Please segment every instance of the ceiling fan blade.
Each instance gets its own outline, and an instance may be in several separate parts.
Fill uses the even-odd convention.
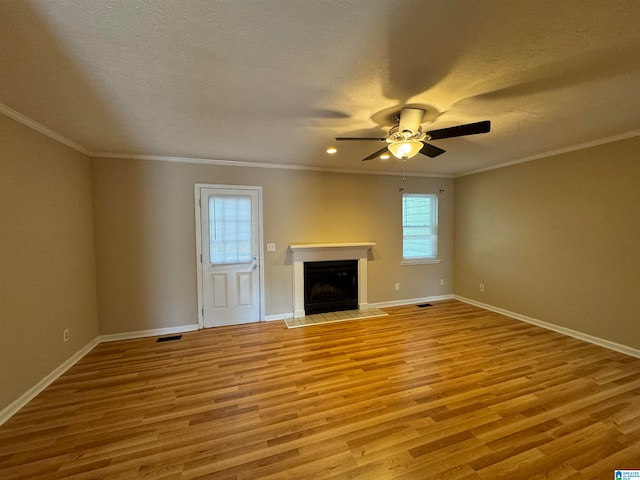
[[[386,146],[381,149],[373,153],[367,157],[362,160],[362,161],[366,161],[374,159],[383,153],[388,150]]]
[[[427,137],[429,140],[433,140],[477,134],[488,133],[490,130],[491,121],[488,120],[479,122],[456,126],[426,132]]]
[[[399,131],[401,132],[406,131],[417,132],[423,119],[426,110],[415,108],[410,108],[406,107],[401,109],[400,113],[399,126]]]
[[[433,145],[426,143],[422,142],[424,143],[422,149],[421,147],[420,153],[427,156],[431,158],[434,158],[446,152],[442,149]]]
[[[362,137],[338,137],[334,139],[336,140],[334,141],[350,141],[361,140],[365,141],[369,140],[369,141],[373,140],[378,141],[384,141],[387,139],[385,138]]]

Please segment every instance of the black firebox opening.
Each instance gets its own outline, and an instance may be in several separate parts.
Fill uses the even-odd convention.
[[[306,315],[335,311],[358,309],[358,260],[353,260],[339,261],[304,262],[304,298]]]

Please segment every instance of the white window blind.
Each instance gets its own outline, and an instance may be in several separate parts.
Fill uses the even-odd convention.
[[[209,196],[209,225],[210,263],[215,264],[247,263],[252,261],[252,214],[251,197],[247,196]]]
[[[433,194],[403,194],[402,199],[403,254],[403,260],[435,259],[437,256],[437,195]]]

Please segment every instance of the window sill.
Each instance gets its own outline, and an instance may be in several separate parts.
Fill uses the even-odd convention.
[[[401,265],[413,265],[432,264],[436,264],[441,263],[441,259],[435,258],[425,258],[421,259],[416,259],[402,260]]]

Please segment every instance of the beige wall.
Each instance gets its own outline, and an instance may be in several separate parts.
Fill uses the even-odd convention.
[[[551,157],[456,179],[454,290],[456,294],[537,319],[632,347],[640,348],[640,162],[640,137]],[[485,293],[479,293],[479,283],[485,283]]]
[[[0,114],[0,375],[0,411],[18,398],[96,337],[98,333],[91,203],[91,172],[88,158]],[[71,336],[67,343],[62,342],[64,328],[69,328]]]
[[[373,303],[431,296],[452,293],[453,179],[407,178],[403,185],[401,177],[341,174],[290,170],[198,165],[124,159],[94,159],[94,203],[100,332],[106,334],[197,324],[194,189],[195,183],[263,186],[264,241],[276,243],[277,252],[265,252],[265,298],[266,316],[293,312],[291,256],[287,247],[293,243],[376,241],[369,267],[369,302]],[[434,192],[445,189],[440,198],[440,250],[442,263],[434,265],[401,266],[401,219],[400,186],[408,192]],[[395,282],[402,284],[399,292],[394,291]],[[440,277],[445,279],[445,286],[439,286]]]

